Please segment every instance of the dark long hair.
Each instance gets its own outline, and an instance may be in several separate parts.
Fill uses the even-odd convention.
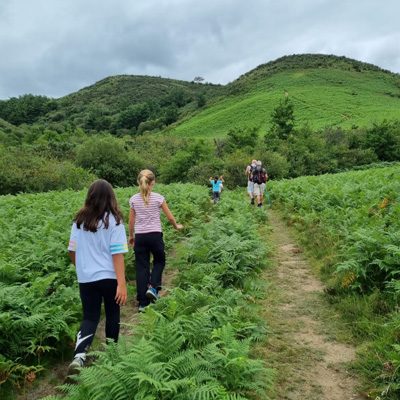
[[[108,229],[109,225],[109,218],[110,212],[114,217],[118,226],[122,220],[122,214],[120,210],[111,184],[104,180],[100,179],[92,183],[88,190],[87,196],[83,207],[76,214],[75,220],[78,230],[83,223],[83,229],[88,231],[95,232],[97,231],[99,220],[103,222],[105,228]]]

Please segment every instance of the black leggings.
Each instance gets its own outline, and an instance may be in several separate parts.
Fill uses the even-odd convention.
[[[150,302],[145,295],[149,285],[157,289],[161,287],[162,273],[165,266],[166,257],[164,248],[163,235],[161,232],[152,232],[150,233],[136,234],[134,248],[136,263],[137,298],[139,302],[139,306],[147,306]],[[153,268],[150,273],[150,254],[153,254]]]
[[[117,342],[119,334],[120,322],[120,307],[115,300],[117,285],[117,279],[104,279],[102,280],[85,283],[79,283],[80,294],[83,310],[83,320],[78,333],[76,346],[74,355],[80,355],[87,352],[92,342],[100,319],[102,301],[104,298],[104,304],[106,317],[105,332],[107,339],[111,339]]]

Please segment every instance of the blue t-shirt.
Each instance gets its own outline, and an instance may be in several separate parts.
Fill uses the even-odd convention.
[[[210,184],[212,184],[212,188],[213,192],[218,192],[220,191],[220,187],[222,183],[221,179],[220,181],[219,179],[216,183],[215,180],[210,180]]]
[[[106,230],[101,221],[99,223],[98,230],[95,232],[85,231],[82,224],[78,230],[75,221],[72,226],[68,250],[75,252],[77,278],[79,283],[84,283],[98,281],[104,279],[116,279],[116,276],[112,257],[114,254],[127,253],[128,249],[126,234],[123,222],[117,225],[114,216],[110,213],[109,220],[109,226]]]

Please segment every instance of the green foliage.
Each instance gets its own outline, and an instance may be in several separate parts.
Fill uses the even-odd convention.
[[[150,111],[149,106],[145,103],[141,103],[130,106],[126,109],[120,113],[117,121],[117,128],[137,129],[140,124],[145,121],[150,117]]]
[[[256,148],[259,140],[258,134],[256,128],[248,129],[242,129],[233,129],[228,132],[227,137],[225,144],[226,151],[231,152],[238,149],[245,149],[247,146],[252,152]]]
[[[164,112],[163,119],[166,125],[169,125],[177,121],[179,116],[177,107],[173,105],[171,105],[166,108]]]
[[[168,95],[164,97],[161,101],[161,105],[168,106],[173,105],[177,107],[182,107],[191,101],[190,95],[184,90],[180,88],[173,88],[169,93]]]
[[[380,161],[398,161],[400,157],[400,121],[390,123],[385,121],[381,124],[375,124],[367,131],[365,147],[371,148],[375,153]]]
[[[159,120],[165,117],[171,122],[175,122],[187,106],[197,108],[197,97],[201,94],[207,101],[225,93],[224,87],[217,85],[197,85],[193,83],[158,77],[121,75],[109,77],[79,91],[57,100],[57,111],[52,111],[45,115],[45,120],[56,122],[67,121],[75,125],[99,132],[105,130],[120,134],[127,130],[131,132],[136,130],[142,122]]]
[[[230,187],[243,186],[247,183],[247,179],[245,175],[245,169],[247,165],[251,162],[251,158],[249,153],[243,150],[237,150],[232,153],[227,155],[224,159],[224,167],[223,172],[224,178],[227,183]]]
[[[172,133],[184,137],[224,137],[230,129],[243,128],[256,126],[260,135],[271,130],[271,122],[269,117],[286,91],[294,106],[294,115],[297,127],[308,123],[312,130],[319,130],[329,126],[349,128],[362,126],[369,127],[375,122],[400,118],[399,77],[370,64],[363,63],[343,57],[304,54],[284,57],[250,71],[225,87],[231,96],[222,97],[217,101],[209,102],[208,106],[200,111],[191,118],[183,121],[171,130]]]
[[[38,120],[38,118],[57,108],[57,104],[55,100],[49,98],[44,96],[35,96],[31,94],[27,94],[17,98],[13,97],[8,100],[4,100],[0,101],[0,117],[12,124],[17,125],[25,123],[30,124]]]
[[[287,95],[283,100],[280,101],[278,106],[275,108],[271,114],[271,134],[275,136],[279,139],[283,140],[287,139],[292,132],[294,128],[295,121],[294,114],[294,104]]]
[[[105,179],[114,185],[119,186],[126,186],[133,185],[136,181],[137,176],[142,167],[141,161],[134,156],[133,152],[129,152],[125,149],[123,141],[111,136],[106,136],[99,138],[90,138],[77,148],[76,163],[83,168],[90,170],[100,178]]]
[[[215,208],[215,215],[208,224],[198,221],[193,227],[190,238],[186,241],[176,262],[180,269],[178,287],[147,310],[141,318],[141,322],[136,328],[136,335],[130,337],[116,345],[107,346],[106,352],[97,352],[98,359],[93,366],[83,369],[77,379],[79,385],[64,385],[65,399],[154,399],[159,398],[175,400],[184,399],[268,399],[273,373],[258,360],[251,357],[251,344],[265,335],[265,328],[259,323],[258,310],[253,301],[253,291],[247,291],[249,286],[245,283],[256,279],[265,258],[265,248],[258,245],[257,226],[252,210],[239,207],[243,201],[241,193],[229,193]],[[222,244],[230,240],[228,248],[224,249]],[[234,280],[235,270],[240,278]]]
[[[0,146],[0,194],[14,194],[20,192],[42,192],[59,189],[80,189],[88,184],[94,177],[92,174],[82,168],[75,166],[71,161],[58,161],[33,154],[29,149],[18,148],[14,149],[7,149]]]
[[[164,183],[177,182],[188,182],[188,174],[191,169],[192,168],[199,163],[210,158],[211,156],[211,148],[203,141],[195,141],[184,150],[180,150],[160,167],[160,175]]]
[[[61,357],[70,355],[72,345],[81,316],[81,307],[76,280],[76,274],[67,255],[67,245],[73,216],[82,205],[87,190],[79,192],[70,191],[0,197],[0,237],[2,244],[0,255],[0,332],[0,384],[8,385],[21,383],[29,374],[41,372],[47,363],[46,358],[53,356]],[[193,185],[172,185],[168,187],[157,185],[157,190],[165,196],[171,209],[179,221],[189,230],[191,226],[203,220],[210,205],[206,188]],[[128,215],[128,201],[138,188],[126,188],[115,190],[124,214]],[[180,237],[174,232],[172,226],[163,226],[168,250]],[[126,256],[128,276],[134,272],[134,265],[131,254]]]

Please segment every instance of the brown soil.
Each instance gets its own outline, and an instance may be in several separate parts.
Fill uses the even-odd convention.
[[[330,320],[338,317],[331,314],[323,297],[323,284],[314,276],[310,266],[295,241],[288,232],[288,228],[274,210],[268,210],[271,229],[268,238],[274,248],[274,267],[266,272],[264,278],[269,283],[268,297],[265,301],[265,315],[271,331],[265,355],[268,364],[277,369],[275,400],[355,400],[366,398],[357,392],[358,381],[349,371],[349,363],[355,359],[355,350],[353,346],[336,340]]]

